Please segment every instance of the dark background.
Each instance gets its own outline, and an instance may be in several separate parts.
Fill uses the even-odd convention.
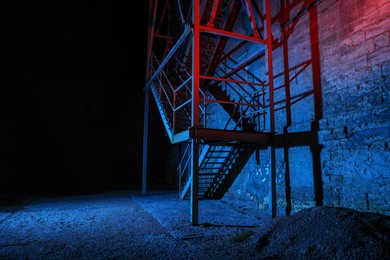
[[[144,109],[142,88],[145,86],[148,1],[40,1],[10,2],[3,5],[5,21],[2,56],[1,108],[0,139],[0,159],[2,192],[20,193],[25,192],[53,192],[85,189],[99,185],[121,184],[125,185],[132,184],[139,185],[142,172],[143,115]],[[150,149],[150,173],[161,174],[166,155],[166,142],[156,141],[163,137],[161,120],[157,117],[155,106],[152,102],[151,126],[152,136],[149,143],[155,144]]]

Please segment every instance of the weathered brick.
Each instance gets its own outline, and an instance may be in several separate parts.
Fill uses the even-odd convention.
[[[288,55],[290,68],[306,62],[309,66],[301,72],[299,67],[289,71],[290,78],[295,77],[290,83],[290,97],[297,97],[303,93],[311,93],[291,106],[291,119],[292,125],[288,126],[288,133],[310,131],[315,115],[314,107],[313,78],[319,76],[321,89],[322,114],[319,123],[318,141],[323,148],[320,152],[320,171],[323,182],[324,204],[348,207],[360,210],[386,213],[389,214],[389,184],[390,180],[388,168],[390,158],[388,154],[390,143],[390,102],[389,98],[390,88],[389,8],[389,3],[377,0],[369,1],[347,0],[324,0],[317,6],[319,31],[317,36],[310,31],[310,17],[307,13],[301,17],[289,38]],[[285,172],[289,169],[293,212],[315,205],[313,168],[315,157],[309,146],[288,148],[288,159],[286,163],[282,150],[278,152],[276,157],[277,171],[277,186],[278,212],[282,212],[286,204]],[[247,176],[236,181],[242,185],[246,185],[246,190],[258,199],[260,209],[268,208],[270,176],[254,174],[257,165],[252,158],[242,173]],[[286,109],[275,111],[276,130],[281,132],[286,125],[287,117]],[[281,48],[274,51],[274,59],[275,73],[284,73],[283,52]],[[313,57],[310,37],[319,37],[319,57]],[[284,106],[285,89],[275,91],[275,99],[283,102],[277,106]],[[261,162],[270,162],[269,152],[260,152]],[[278,87],[284,85],[284,75],[274,79]],[[320,75],[312,74],[316,65],[320,65]],[[263,66],[255,69],[260,72],[265,70]],[[236,187],[242,194],[243,188]],[[298,12],[298,8],[291,13]]]

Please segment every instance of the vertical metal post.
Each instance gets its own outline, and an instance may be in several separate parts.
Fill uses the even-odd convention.
[[[287,130],[291,125],[291,104],[290,83],[290,75],[289,60],[288,41],[289,37],[285,37],[288,35],[288,27],[284,26],[282,30],[282,35],[286,36],[282,38],[282,43],[283,49],[284,71],[284,82],[285,86],[286,102],[286,124],[285,131],[287,134]],[[289,0],[283,1],[285,0],[281,0],[281,10],[284,14],[284,21],[288,21],[290,17],[290,7]]]
[[[322,118],[323,114],[322,93],[320,60],[319,36],[318,13],[317,15],[318,10],[317,6],[313,6],[309,11],[310,27],[310,43],[312,63],[313,86],[314,94],[315,118],[314,123],[315,125],[313,130],[318,131],[318,121]]]
[[[323,113],[321,76],[320,61],[319,36],[317,6],[315,6],[309,10],[310,24],[310,41],[312,64],[313,85],[314,95],[314,106],[315,118],[312,123],[311,128],[311,132],[315,133],[316,139],[314,143],[310,148],[312,152],[313,162],[314,188],[316,205],[317,206],[323,206],[323,183],[321,169],[321,151],[322,147],[318,141],[319,121],[322,117]]]
[[[267,59],[268,63],[269,83],[269,89],[270,111],[270,132],[274,137],[275,131],[274,108],[274,93],[273,70],[273,58],[272,54],[273,48],[273,38],[271,28],[271,15],[270,0],[265,0],[266,18],[267,45]],[[271,177],[270,200],[270,211],[271,217],[276,217],[276,156],[276,150],[275,145],[276,144],[272,143],[270,148],[271,164],[270,162]]]
[[[149,71],[152,53],[153,44],[155,25],[156,15],[158,3],[158,0],[149,0],[149,15],[148,34],[147,53],[147,62],[146,66],[147,76],[148,77],[152,76],[148,74],[151,72]],[[153,9],[151,8],[154,7]],[[154,5],[153,3],[154,1]]]
[[[200,28],[199,30],[200,24],[200,0],[194,0],[193,7],[193,43],[192,58],[193,56],[192,63],[192,126],[196,129],[199,125],[199,99],[200,67]]]
[[[150,89],[145,91],[144,116],[144,121],[143,140],[143,158],[142,177],[142,194],[146,194],[147,174],[147,165],[148,145],[148,132],[149,104],[149,93]]]
[[[199,139],[194,137],[191,141],[192,156],[191,165],[191,172],[192,170],[191,179],[191,197],[190,199],[191,203],[190,215],[191,219],[191,223],[193,226],[198,225],[198,211],[199,213],[198,206],[198,176],[199,154]]]
[[[214,27],[214,22],[218,7],[219,3],[219,0],[214,0],[212,10],[210,19],[207,24],[207,26],[212,27]]]
[[[192,127],[196,130],[199,126],[199,95],[200,54],[199,47],[200,49],[200,28],[199,30],[200,22],[200,0],[193,0],[193,29],[192,70]],[[193,138],[191,141],[192,157],[191,172],[192,170],[191,177],[191,225],[198,225],[198,182],[199,146],[197,138]]]
[[[149,94],[150,89],[145,89],[144,115],[144,119],[143,140],[143,153],[142,176],[142,194],[146,194],[147,190],[147,170],[148,148],[148,138],[149,104]],[[147,55],[146,74],[147,78],[152,76],[150,69],[152,65],[152,52],[154,36],[155,24],[157,10],[158,4],[158,0],[149,0],[149,13],[148,36]]]
[[[284,134],[288,134],[288,129],[291,125],[291,105],[290,82],[289,54],[288,45],[288,41],[289,37],[287,37],[288,33],[288,26],[284,26],[282,29],[282,35],[285,36],[282,40],[283,51],[284,71],[284,78],[286,101],[286,125],[284,128]],[[285,182],[286,210],[286,214],[288,217],[291,213],[292,208],[291,199],[290,173],[289,156],[289,148],[286,144],[284,147],[284,162],[286,166],[285,171]],[[289,0],[280,0],[281,11],[284,15],[284,20],[288,21],[290,17],[290,5]]]
[[[253,36],[256,37],[260,37],[259,32],[258,33],[256,22],[254,17],[253,8],[251,2],[251,0],[247,0],[242,3],[246,5],[248,15],[251,21],[251,24],[253,32]]]
[[[180,19],[183,25],[185,25],[186,22],[183,14],[181,5],[180,0],[177,0],[179,15],[180,15]]]

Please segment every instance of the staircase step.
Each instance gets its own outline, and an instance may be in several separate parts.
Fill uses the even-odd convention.
[[[216,164],[220,165],[224,163],[224,161],[214,161],[212,162],[208,161],[206,162],[202,162],[202,165],[211,165],[209,164],[216,165]],[[222,158],[220,159],[224,159],[226,158]]]
[[[211,174],[203,173],[199,173],[199,177],[203,175],[204,176],[213,176],[214,177],[227,175],[228,174],[220,173]]]
[[[205,175],[201,176],[203,175],[199,176],[200,183],[212,183],[213,181],[210,182],[210,180],[215,180],[213,179],[219,178],[213,175],[209,177],[203,177],[207,175]]]
[[[218,170],[221,168],[219,167],[204,167],[200,168],[200,170]]]

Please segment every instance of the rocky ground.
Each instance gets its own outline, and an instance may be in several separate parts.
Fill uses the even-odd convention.
[[[190,210],[189,201],[178,200],[176,191],[154,192],[144,196],[137,191],[115,191],[73,196],[33,198],[2,206],[0,212],[0,259],[390,259],[390,217],[376,214],[364,213],[342,208],[324,207],[309,208],[296,213],[291,216],[271,219],[267,216],[244,205],[225,200],[207,201],[199,201],[199,226],[190,226]]]

